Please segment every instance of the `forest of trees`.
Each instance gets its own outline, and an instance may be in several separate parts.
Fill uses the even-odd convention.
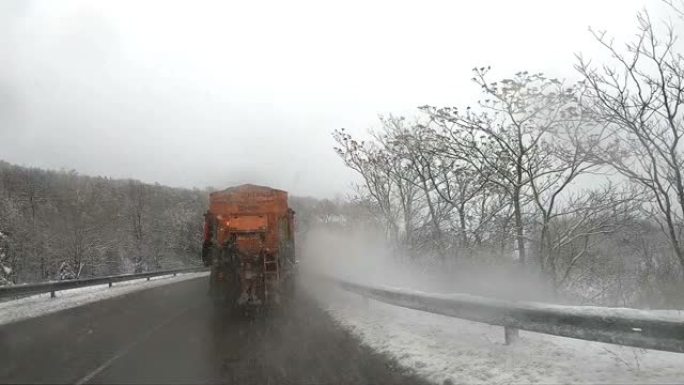
[[[684,181],[682,176],[684,123],[680,108],[684,102],[684,59],[676,48],[676,35],[671,25],[656,25],[644,11],[638,17],[637,38],[622,49],[603,33],[593,32],[597,42],[608,52],[611,62],[597,63],[578,55],[575,69],[580,81],[572,84],[540,73],[519,72],[505,79],[492,79],[490,67],[473,68],[473,81],[481,90],[481,100],[466,108],[422,106],[416,118],[381,116],[379,128],[372,130],[370,140],[359,140],[343,129],[333,132],[340,158],[361,177],[355,201],[371,210],[397,251],[420,263],[495,264],[534,273],[557,296],[581,298],[579,302],[626,306],[683,306],[684,288]]]
[[[47,171],[16,166],[0,161],[0,285],[27,282],[119,274],[198,265],[203,221],[202,215],[208,204],[208,193],[204,191],[180,189],[142,183],[138,181],[82,176],[73,171]]]
[[[53,171],[17,166],[0,160],[0,286],[19,283],[80,278],[184,267],[199,266],[204,222],[203,214],[207,210],[209,193],[215,189],[211,187],[191,190],[144,183],[137,181],[78,175],[75,171]],[[358,223],[361,216],[367,216],[365,208],[357,208],[355,216],[347,207],[356,207],[355,203],[336,202],[307,197],[290,196],[290,204],[297,213],[298,238],[303,239],[309,230],[328,223],[331,216],[339,216],[340,210],[344,210],[348,219]]]

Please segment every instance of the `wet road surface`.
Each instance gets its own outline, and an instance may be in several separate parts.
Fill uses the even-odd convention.
[[[425,382],[399,366],[392,360],[363,346],[358,340],[340,328],[304,293],[298,293],[295,300],[281,311],[252,317],[247,317],[214,307],[206,297],[207,277],[145,290],[37,318],[0,326],[0,383],[158,383],[301,384],[421,384]]]

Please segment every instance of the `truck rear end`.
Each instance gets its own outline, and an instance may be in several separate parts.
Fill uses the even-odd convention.
[[[205,232],[202,257],[206,266],[211,266],[210,293],[217,303],[225,303],[241,306],[258,306],[276,304],[280,302],[284,287],[294,278],[295,266],[294,243],[294,212],[288,207],[287,192],[267,187],[251,185],[243,185],[210,194],[210,206],[205,216]]]

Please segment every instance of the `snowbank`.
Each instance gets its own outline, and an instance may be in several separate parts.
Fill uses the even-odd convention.
[[[107,284],[65,290],[56,292],[56,298],[50,298],[50,293],[45,293],[0,303],[0,325],[5,324],[43,315],[78,306],[119,296],[136,291],[183,281],[209,275],[208,271],[197,273],[178,274],[175,278],[171,275],[152,277],[148,282],[146,278],[114,283],[111,289]]]
[[[318,291],[316,295],[321,305],[338,322],[372,348],[396,358],[401,364],[414,370],[431,381],[439,384],[446,383],[611,383],[681,383],[684,378],[684,354],[672,353],[632,348],[521,331],[519,341],[509,346],[503,344],[503,328],[394,306],[371,300],[367,301],[358,295],[338,290]],[[678,314],[663,314],[664,318],[679,318]],[[630,309],[626,309],[627,314],[634,315]]]

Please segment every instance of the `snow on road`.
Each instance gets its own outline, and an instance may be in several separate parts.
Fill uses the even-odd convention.
[[[639,384],[646,383],[659,384],[684,382],[684,354],[640,349],[521,331],[519,341],[512,345],[503,345],[503,328],[394,306],[371,300],[366,301],[358,295],[338,290],[319,292],[318,297],[322,306],[336,321],[374,349],[394,357],[404,366],[411,368],[417,373],[438,384],[477,383],[513,384],[522,383],[567,383]]]
[[[50,298],[50,293],[45,293],[8,301],[0,302],[0,325],[18,321],[51,313],[122,295],[141,290],[179,282],[209,275],[208,271],[196,273],[178,274],[175,278],[171,275],[152,277],[148,282],[145,278],[114,283],[110,289],[107,284],[78,288],[56,292],[56,298]]]

